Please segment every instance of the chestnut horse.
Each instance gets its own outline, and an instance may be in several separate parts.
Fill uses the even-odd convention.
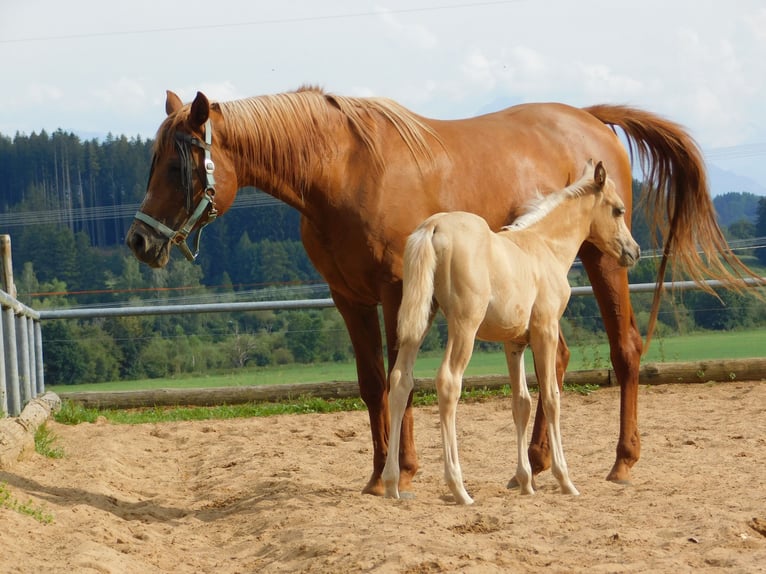
[[[564,189],[550,194],[510,225],[494,234],[480,216],[462,211],[435,214],[424,221],[406,241],[403,266],[403,297],[398,319],[399,354],[390,375],[389,401],[391,416],[389,451],[382,475],[386,496],[399,498],[399,449],[401,424],[409,396],[414,386],[413,369],[419,348],[438,307],[447,318],[448,336],[445,354],[436,377],[445,479],[458,505],[474,503],[464,487],[458,453],[456,430],[457,405],[462,386],[462,378],[472,354],[476,338],[504,343],[512,390],[512,410],[518,446],[515,480],[523,494],[534,494],[526,437],[531,401],[524,373],[523,352],[528,345],[532,350],[552,456],[552,471],[564,494],[579,494],[569,477],[561,440],[559,391],[556,376],[556,353],[560,320],[571,293],[567,273],[585,239],[623,266],[633,266],[641,253],[625,222],[626,208],[600,161],[595,167],[588,161],[582,178]]]
[[[700,151],[687,133],[678,125],[647,112],[625,106],[599,105],[582,109],[554,103],[521,105],[471,119],[444,121],[422,118],[388,99],[343,97],[304,87],[298,91],[211,104],[202,92],[187,106],[173,92],[167,92],[166,118],[158,130],[146,196],[125,240],[138,259],[156,268],[167,264],[172,244],[178,245],[188,258],[194,258],[185,238],[230,208],[240,187],[255,186],[300,211],[302,239],[308,255],[328,284],[335,303],[346,323],[355,353],[360,393],[369,411],[373,448],[373,472],[363,492],[383,495],[381,474],[387,455],[389,410],[378,304],[382,306],[389,369],[396,360],[396,320],[402,294],[402,257],[406,238],[425,217],[440,211],[466,210],[482,216],[494,231],[514,220],[535,192],[545,194],[574,182],[587,158],[599,157],[608,169],[630,217],[632,175],[629,155],[613,130],[621,128],[647,171],[646,203],[654,208],[652,223],[664,233],[663,273],[668,259],[697,281],[711,276],[733,286],[748,271],[729,250],[716,221]],[[579,252],[602,313],[611,349],[611,360],[621,388],[620,429],[615,462],[607,479],[626,482],[641,450],[636,414],[639,362],[643,346],[629,298],[627,271],[587,241]],[[400,487],[406,488],[418,467],[412,428],[412,411],[408,406],[402,429]],[[534,473],[550,467],[550,456],[543,415],[538,407],[530,449]],[[556,373],[560,385],[570,354],[560,338]]]

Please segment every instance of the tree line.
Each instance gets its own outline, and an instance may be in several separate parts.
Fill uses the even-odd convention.
[[[19,297],[35,309],[203,301],[306,298],[307,288],[316,296],[330,296],[300,243],[298,212],[285,205],[272,203],[259,207],[234,209],[205,229],[198,264],[190,264],[174,252],[169,268],[157,270],[140,265],[122,243],[138,203],[143,199],[151,161],[152,140],[109,135],[103,140],[81,141],[76,135],[60,131],[0,138],[0,231],[12,235],[14,271]],[[335,309],[111,318],[88,320],[50,320],[43,324],[47,384],[67,384],[150,377],[292,362],[345,361],[352,357],[352,349],[343,323]],[[721,291],[720,300],[701,292],[684,293],[682,301],[664,301],[659,328],[674,332],[698,329],[728,329],[766,323],[763,310],[753,297]],[[715,198],[716,207],[732,240],[766,236],[766,201],[750,194],[730,193]],[[581,339],[598,336],[604,330],[593,298],[573,298],[564,321],[567,338]],[[634,180],[633,234],[645,250],[654,245],[638,202],[641,184]],[[631,272],[631,282],[654,281],[654,261],[646,260]],[[425,349],[440,347],[446,338],[446,326],[439,319],[425,342]],[[766,248],[743,254],[748,263],[766,262]],[[650,304],[639,296],[635,300],[640,324]],[[582,271],[571,274],[573,283],[588,282]]]

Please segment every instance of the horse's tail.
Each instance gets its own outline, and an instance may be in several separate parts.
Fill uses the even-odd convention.
[[[646,212],[650,228],[661,232],[663,238],[662,257],[650,317],[646,343],[647,348],[656,322],[665,273],[669,260],[673,277],[684,274],[699,284],[701,288],[714,295],[713,289],[703,282],[707,279],[718,279],[725,287],[740,290],[746,286],[746,278],[760,278],[734,255],[717,223],[716,214],[710,195],[702,154],[697,144],[682,126],[651,113],[630,107],[613,105],[596,105],[583,109],[614,129],[619,126],[628,138],[628,146],[631,157],[636,152],[646,179],[644,190]]]
[[[437,264],[437,256],[432,242],[435,226],[429,220],[422,224],[411,234],[406,243],[404,254],[403,285],[403,295],[398,317],[397,335],[399,344],[412,343],[420,343],[429,325],[431,317],[434,292],[434,276]]]

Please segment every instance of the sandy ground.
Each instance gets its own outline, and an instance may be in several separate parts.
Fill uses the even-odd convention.
[[[137,425],[85,424],[71,427],[50,423],[67,456],[56,461],[35,455],[0,474],[0,481],[16,500],[27,501],[54,517],[50,525],[0,507],[0,572],[108,573],[389,572],[527,572],[543,567],[552,572],[764,572],[766,564],[766,383],[737,383],[642,387],[640,409],[643,452],[630,486],[610,484],[603,479],[611,466],[617,433],[618,389],[604,389],[587,396],[568,393],[564,395],[562,428],[568,465],[581,497],[560,495],[550,472],[541,476],[535,496],[524,496],[504,488],[516,465],[510,399],[459,405],[459,444],[467,488],[477,501],[471,508],[454,506],[443,481],[436,408],[419,408],[416,413],[416,435],[421,461],[414,499],[399,501],[360,495],[372,465],[366,412],[226,421]]]

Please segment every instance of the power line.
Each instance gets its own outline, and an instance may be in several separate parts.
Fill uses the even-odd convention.
[[[157,28],[150,28],[104,32],[93,32],[32,37],[0,40],[0,44],[6,44],[96,38],[149,34],[157,34],[245,27],[288,24],[362,18],[392,14],[409,14],[469,8],[486,7],[519,3],[526,0],[495,0],[472,3],[463,3],[424,7],[417,7],[371,11],[352,12],[340,14],[267,19],[229,23]]]
[[[745,144],[725,147],[711,148],[703,152],[705,159],[709,161],[716,161],[754,157],[757,157],[766,155],[766,142],[757,142],[759,143]]]
[[[105,206],[78,208],[74,208],[70,210],[39,210],[19,212],[13,212],[0,214],[0,227],[6,228],[48,224],[133,218],[140,206],[139,202],[115,206]],[[287,204],[263,192],[257,192],[253,194],[239,195],[230,209],[257,208]]]

